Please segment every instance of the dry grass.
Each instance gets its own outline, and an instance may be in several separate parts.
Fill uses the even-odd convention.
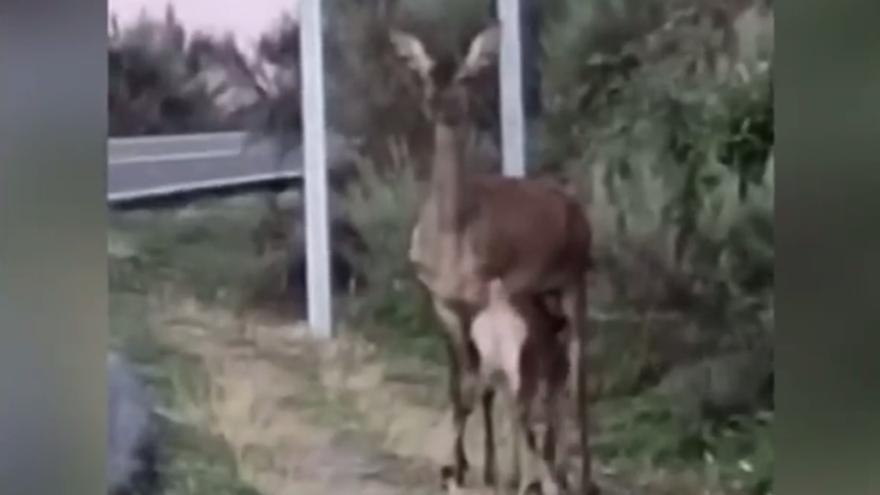
[[[189,302],[167,306],[162,324],[158,326],[159,337],[169,345],[200,356],[211,378],[210,392],[204,404],[206,428],[224,439],[231,447],[242,477],[262,492],[275,494],[332,493],[371,493],[376,494],[419,493],[420,488],[435,485],[428,463],[415,457],[408,461],[394,448],[396,441],[386,441],[382,422],[366,412],[376,407],[362,401],[365,396],[375,397],[383,388],[383,369],[376,363],[370,363],[365,348],[340,342],[333,345],[320,344],[309,339],[302,327],[294,325],[269,325],[252,320],[242,321],[228,313]],[[393,403],[394,417],[408,416],[409,409],[402,399]],[[421,421],[410,433],[425,431]],[[390,402],[385,401],[383,411],[387,411]]]
[[[210,377],[210,391],[201,407],[203,426],[229,444],[242,478],[264,493],[294,494],[366,493],[380,495],[403,493],[439,493],[436,472],[451,444],[451,417],[447,406],[444,370],[439,367],[401,358],[389,362],[388,355],[350,330],[330,343],[311,340],[306,327],[253,316],[240,320],[232,313],[177,298],[164,309],[158,335],[165,343],[201,359]],[[637,480],[626,479],[606,465],[595,466],[606,493],[707,494],[704,477],[667,473],[645,466]],[[479,414],[474,414],[468,427],[467,448],[472,465],[470,486],[460,494],[491,493],[479,485],[483,425]],[[509,419],[502,406],[497,408],[500,473],[504,476],[509,450]]]
[[[192,481],[194,488],[171,493],[249,493],[243,490],[213,491],[209,487],[238,480],[267,494],[310,494],[371,493],[378,495],[437,493],[437,468],[451,444],[451,425],[443,360],[425,360],[427,353],[414,351],[412,330],[385,324],[381,331],[366,331],[362,326],[341,329],[341,337],[325,344],[308,339],[306,329],[288,318],[246,311],[222,298],[194,298],[191,287],[217,288],[238,282],[235,266],[247,265],[249,253],[238,230],[252,224],[253,218],[226,207],[229,217],[205,207],[200,212],[129,215],[122,228],[113,229],[110,241],[113,300],[115,327],[131,353],[159,368],[167,367],[166,353],[186,357],[187,366],[179,372],[158,371],[167,375],[174,397],[173,418],[183,427],[211,441],[191,447],[192,460],[202,453],[228,451],[216,464],[224,466],[224,474],[203,474],[205,461],[178,465],[182,479],[213,477],[211,482]],[[607,492],[689,495],[712,493],[712,471],[665,472],[650,464],[636,466],[595,466]],[[472,465],[472,481],[477,482],[482,460],[482,420],[475,413],[468,427],[467,446]],[[625,344],[598,340],[593,350],[608,360],[627,351]],[[160,269],[178,269],[177,276],[156,284]],[[499,458],[504,475],[507,437],[501,434]],[[225,280],[201,276],[228,267]],[[149,293],[152,304],[126,306]],[[506,416],[499,411],[499,433],[507,433]],[[181,276],[189,277],[185,286],[172,283]],[[431,329],[420,328],[426,339],[435,335]],[[149,263],[157,259],[172,263],[157,267]],[[592,385],[602,389],[615,386],[600,382]],[[139,294],[130,298],[119,291]],[[120,331],[133,325],[137,331]]]

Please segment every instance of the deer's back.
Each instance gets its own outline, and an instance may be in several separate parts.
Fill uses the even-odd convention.
[[[494,176],[475,176],[467,182],[463,201],[458,211],[457,230],[441,226],[437,220],[437,205],[430,196],[423,205],[419,220],[412,233],[409,258],[415,264],[420,278],[432,292],[444,299],[457,299],[480,305],[484,302],[486,280],[501,279],[510,292],[538,292],[560,288],[583,275],[589,264],[589,228],[580,205],[560,188],[541,180],[527,180]]]
[[[560,188],[544,181],[489,176],[474,178],[468,196],[471,200],[469,211],[465,216],[468,238],[480,263],[482,274],[486,279],[503,278],[508,289],[515,292],[521,284],[533,284],[544,278],[551,287],[559,279],[583,276],[590,263],[590,229],[580,205]],[[515,276],[516,282],[511,281],[511,276]]]

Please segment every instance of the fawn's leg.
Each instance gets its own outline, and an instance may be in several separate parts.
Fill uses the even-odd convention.
[[[497,464],[495,438],[494,434],[493,407],[495,395],[495,391],[491,389],[487,389],[482,396],[482,403],[484,426],[485,430],[484,443],[485,456],[484,463],[484,483],[489,486],[495,486],[497,479]]]

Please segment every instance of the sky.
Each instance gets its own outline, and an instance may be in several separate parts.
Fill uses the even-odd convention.
[[[256,42],[261,34],[277,20],[284,13],[294,16],[297,0],[108,0],[108,14],[116,14],[122,27],[134,21],[142,10],[162,18],[168,3],[173,6],[181,23],[189,32],[199,30],[215,33],[232,32],[242,50],[248,51]]]

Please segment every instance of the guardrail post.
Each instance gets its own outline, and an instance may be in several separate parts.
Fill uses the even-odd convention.
[[[502,31],[499,76],[501,102],[502,166],[504,175],[518,177],[526,175],[525,150],[525,121],[523,103],[522,58],[520,0],[497,0],[497,15],[500,21]]]
[[[327,162],[322,29],[321,0],[299,0],[300,44],[301,49],[302,115],[304,137],[305,209],[307,272],[307,290],[309,325],[316,336],[324,338],[332,337],[332,296],[330,284],[330,249],[327,180]]]

